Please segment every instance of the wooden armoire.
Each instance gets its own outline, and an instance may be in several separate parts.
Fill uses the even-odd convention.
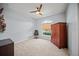
[[[67,28],[66,23],[62,22],[57,22],[59,23],[52,24],[51,27],[51,33],[52,31],[51,38],[51,42],[57,46],[59,48],[67,48]]]

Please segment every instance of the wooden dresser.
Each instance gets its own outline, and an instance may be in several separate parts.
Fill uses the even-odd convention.
[[[52,24],[51,27],[52,34],[51,37],[51,42],[55,44],[58,48],[67,48],[67,28],[66,23],[60,22],[58,23]]]
[[[0,56],[14,56],[14,42],[10,39],[3,39],[5,40],[0,40]]]

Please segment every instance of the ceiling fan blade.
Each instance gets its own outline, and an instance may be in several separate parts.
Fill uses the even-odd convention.
[[[4,8],[1,8],[0,11],[0,15],[2,13]]]
[[[41,3],[39,8],[41,11],[42,5]]]
[[[34,13],[38,11],[36,11],[30,11],[30,13]]]
[[[41,11],[42,5],[41,3],[39,7],[36,7],[36,9],[39,13]]]

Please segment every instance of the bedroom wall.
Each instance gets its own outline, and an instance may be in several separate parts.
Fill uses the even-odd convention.
[[[41,24],[45,22],[50,22],[52,24],[59,22],[66,22],[66,16],[64,12],[61,13],[47,17],[40,19],[37,20],[37,25],[38,23],[37,28],[39,30],[39,34],[40,38],[46,39],[49,40],[51,39],[51,36],[43,35],[43,30],[41,28]]]
[[[32,18],[30,17],[26,17],[26,15],[22,13],[16,11],[19,11],[17,10],[13,10],[9,8],[7,4],[2,4],[4,5],[0,4],[3,5],[0,7],[4,7],[4,15],[6,22],[6,26],[7,26],[5,31],[2,33],[0,33],[0,40],[8,38],[11,38],[15,43],[25,40],[29,39],[30,35],[31,37],[33,32],[34,27],[33,29],[34,23],[34,22]],[[17,8],[18,8],[18,7],[17,6]]]
[[[78,3],[78,15],[79,15],[79,3]],[[78,40],[78,49],[79,49],[79,40]],[[79,26],[78,26],[78,30],[79,30]],[[78,51],[78,55],[79,55],[79,51]],[[78,20],[79,20],[79,17],[78,17]],[[79,31],[78,31],[78,34],[79,34]],[[79,21],[78,22],[79,23]],[[79,38],[79,36],[78,37]],[[79,24],[78,25],[79,25]]]
[[[78,5],[74,3],[70,4],[69,5],[67,11],[67,17],[68,31],[68,45],[69,51],[69,55],[74,56],[79,56],[79,48],[78,50],[79,44],[78,46],[79,42],[79,35],[78,37],[79,33],[79,29],[77,28],[79,28],[79,24],[78,13]]]

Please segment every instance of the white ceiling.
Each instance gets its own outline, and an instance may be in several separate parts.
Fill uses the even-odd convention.
[[[7,4],[7,7],[12,10],[16,11],[22,14],[26,14],[24,15],[29,16],[36,19],[48,16],[54,15],[65,11],[67,7],[67,4],[65,3],[44,3],[43,6],[42,10],[43,12],[43,16],[38,16],[34,13],[28,13],[31,11],[37,9],[35,8],[41,4],[37,3],[18,3],[20,4],[16,3],[17,4],[13,3],[15,4]]]

